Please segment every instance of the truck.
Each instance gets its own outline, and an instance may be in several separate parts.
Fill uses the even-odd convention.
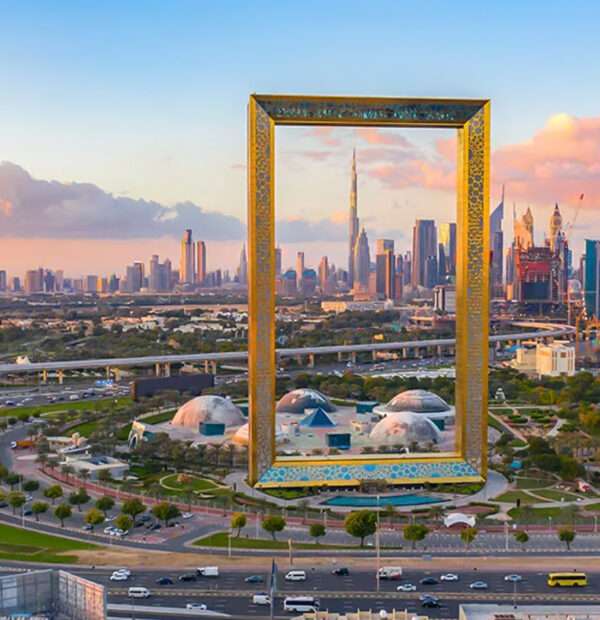
[[[219,577],[219,568],[216,566],[207,566],[205,567],[201,567],[197,568],[197,572],[198,576],[205,577],[210,577],[214,578]]]
[[[401,579],[402,575],[402,567],[397,567],[390,566],[386,567],[381,567],[377,573],[378,579],[383,580],[385,579],[390,580],[394,580]]]
[[[30,439],[22,439],[24,440],[19,440],[15,442],[15,448],[18,449],[27,449],[32,448],[35,444],[34,440]]]

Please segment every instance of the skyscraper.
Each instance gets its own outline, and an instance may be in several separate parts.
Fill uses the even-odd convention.
[[[594,316],[600,319],[600,241],[586,239],[585,244],[584,291],[585,305],[589,317]]]
[[[359,220],[357,212],[357,182],[356,159],[356,153],[354,148],[353,153],[351,180],[349,214],[349,241],[348,264],[348,284],[351,289],[354,285],[355,271],[355,247],[359,232]]]
[[[303,287],[303,283],[302,283],[305,267],[305,256],[303,251],[298,251],[296,258],[296,266],[297,282],[298,290],[301,291]]]
[[[353,288],[357,290],[368,291],[369,287],[370,260],[370,256],[368,240],[366,232],[363,226],[355,244],[354,253],[354,262],[353,266],[354,270],[354,286]]]
[[[412,285],[415,289],[417,286],[430,287],[433,279],[432,273],[433,265],[435,264],[437,274],[437,251],[438,253],[436,228],[434,220],[425,220],[417,219],[414,226],[413,231],[412,266]],[[429,263],[428,270],[426,279],[426,267]]]
[[[504,185],[502,191],[501,200],[490,216],[490,236],[492,255],[490,274],[491,293],[493,297],[501,297],[503,293],[503,270],[504,248],[502,223],[504,214]]]
[[[438,228],[438,243],[443,246],[443,265],[444,269],[442,274],[442,265],[437,265],[440,271],[440,275],[444,276],[456,274],[456,223],[452,222],[448,223],[441,223]],[[442,262],[438,258],[438,263]]]
[[[5,292],[7,289],[7,274],[5,270],[0,270],[0,292]]]
[[[328,258],[327,256],[323,256],[320,261],[318,271],[318,275],[319,287],[321,291],[321,294],[325,294],[329,293],[329,288],[328,284],[329,278],[329,271]]]
[[[282,251],[280,247],[276,247],[275,250],[275,273],[276,277],[281,275],[282,263]]]
[[[179,275],[180,277],[180,282],[184,284],[193,284],[195,279],[194,274],[194,247],[191,229],[186,229],[181,240],[180,265]]]
[[[239,264],[237,272],[238,280],[239,284],[247,287],[248,281],[248,271],[246,251],[245,244],[244,244],[241,251]]]
[[[196,284],[203,285],[206,279],[207,267],[206,246],[204,241],[200,240],[196,242]]]
[[[161,290],[161,279],[159,257],[158,255],[152,255],[150,262],[149,271],[149,277],[148,286],[149,290],[153,292],[157,292]]]
[[[378,297],[382,298],[393,299],[394,284],[395,276],[394,249],[394,241],[387,239],[376,239],[376,255],[375,260],[376,278],[375,291]]]

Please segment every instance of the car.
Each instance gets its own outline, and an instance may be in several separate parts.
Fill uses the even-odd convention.
[[[127,568],[120,568],[113,571],[120,573],[128,575],[126,576],[131,576],[131,570]]]
[[[116,529],[112,526],[109,526],[104,528],[103,533],[109,535],[113,535],[113,531]]]
[[[420,582],[421,585],[436,585],[439,583],[437,579],[431,576],[428,576],[421,579]]]
[[[206,604],[198,603],[187,603],[185,607],[185,609],[190,610],[207,611],[207,609],[208,609]]]
[[[183,582],[188,582],[197,581],[197,577],[196,574],[191,573],[187,573],[179,576],[178,577],[178,581]]]
[[[112,581],[126,581],[130,578],[127,574],[123,573],[116,571],[118,572],[113,572],[109,579]]]
[[[255,593],[252,598],[252,603],[255,605],[271,605],[271,599],[269,594],[264,592],[259,593]]]
[[[24,507],[22,513],[23,516],[31,516],[33,513],[31,507]]]
[[[174,583],[173,579],[169,577],[163,576],[165,577],[161,577],[156,580],[156,584],[161,585],[173,585]]]
[[[307,577],[305,570],[292,570],[287,573],[284,577],[285,581],[306,581]]]
[[[456,574],[452,573],[447,573],[449,574],[444,574],[440,576],[440,581],[445,581],[449,582],[454,581],[458,581],[460,577]]]
[[[16,449],[17,447],[17,443],[16,441],[12,441],[10,444],[10,448],[12,449]]]
[[[471,589],[481,590],[484,589],[488,589],[488,585],[486,582],[482,581],[476,581],[472,583],[471,583],[469,587]]]
[[[521,582],[523,579],[521,575],[517,574],[509,574],[504,577],[504,581],[516,583],[517,582]]]
[[[397,586],[396,590],[402,592],[413,592],[417,590],[416,585],[415,585],[411,583],[406,583],[398,586]]]
[[[244,581],[247,583],[260,583],[264,582],[264,577],[260,575],[253,575],[246,577]]]
[[[86,524],[82,526],[82,530],[87,531],[92,531],[93,529],[93,525],[89,524]]]
[[[421,606],[427,608],[439,608],[441,605],[438,598],[429,597],[422,600],[421,601]]]
[[[194,516],[193,513],[189,512],[185,512],[181,514],[182,519],[186,520],[191,518]]]
[[[30,495],[26,495],[25,497],[25,501],[27,502],[31,502],[33,499],[34,498]]]
[[[146,529],[147,529],[150,531],[157,531],[161,529],[161,525],[158,523],[153,523],[153,524],[147,527]]]
[[[349,576],[350,572],[348,568],[346,567],[338,567],[334,569],[330,572],[334,575],[341,576]]]

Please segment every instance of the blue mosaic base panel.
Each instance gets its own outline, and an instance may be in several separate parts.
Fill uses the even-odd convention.
[[[417,463],[413,462],[401,463],[379,464],[370,463],[349,465],[336,463],[313,465],[284,466],[272,467],[262,475],[258,484],[313,482],[344,481],[382,479],[392,480],[407,479],[429,479],[475,477],[480,475],[478,471],[465,461],[454,461],[450,462],[429,462]]]

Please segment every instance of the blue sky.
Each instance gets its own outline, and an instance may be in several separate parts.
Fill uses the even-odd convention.
[[[592,2],[335,2],[138,2],[41,2],[0,2],[3,25],[0,41],[2,95],[0,99],[0,159],[17,163],[37,178],[92,182],[111,193],[171,204],[188,199],[208,209],[244,218],[245,206],[245,174],[239,165],[245,162],[246,101],[250,92],[408,96],[491,97],[494,147],[526,143],[552,116],[562,112],[575,117],[599,117],[600,85],[600,4]]]

